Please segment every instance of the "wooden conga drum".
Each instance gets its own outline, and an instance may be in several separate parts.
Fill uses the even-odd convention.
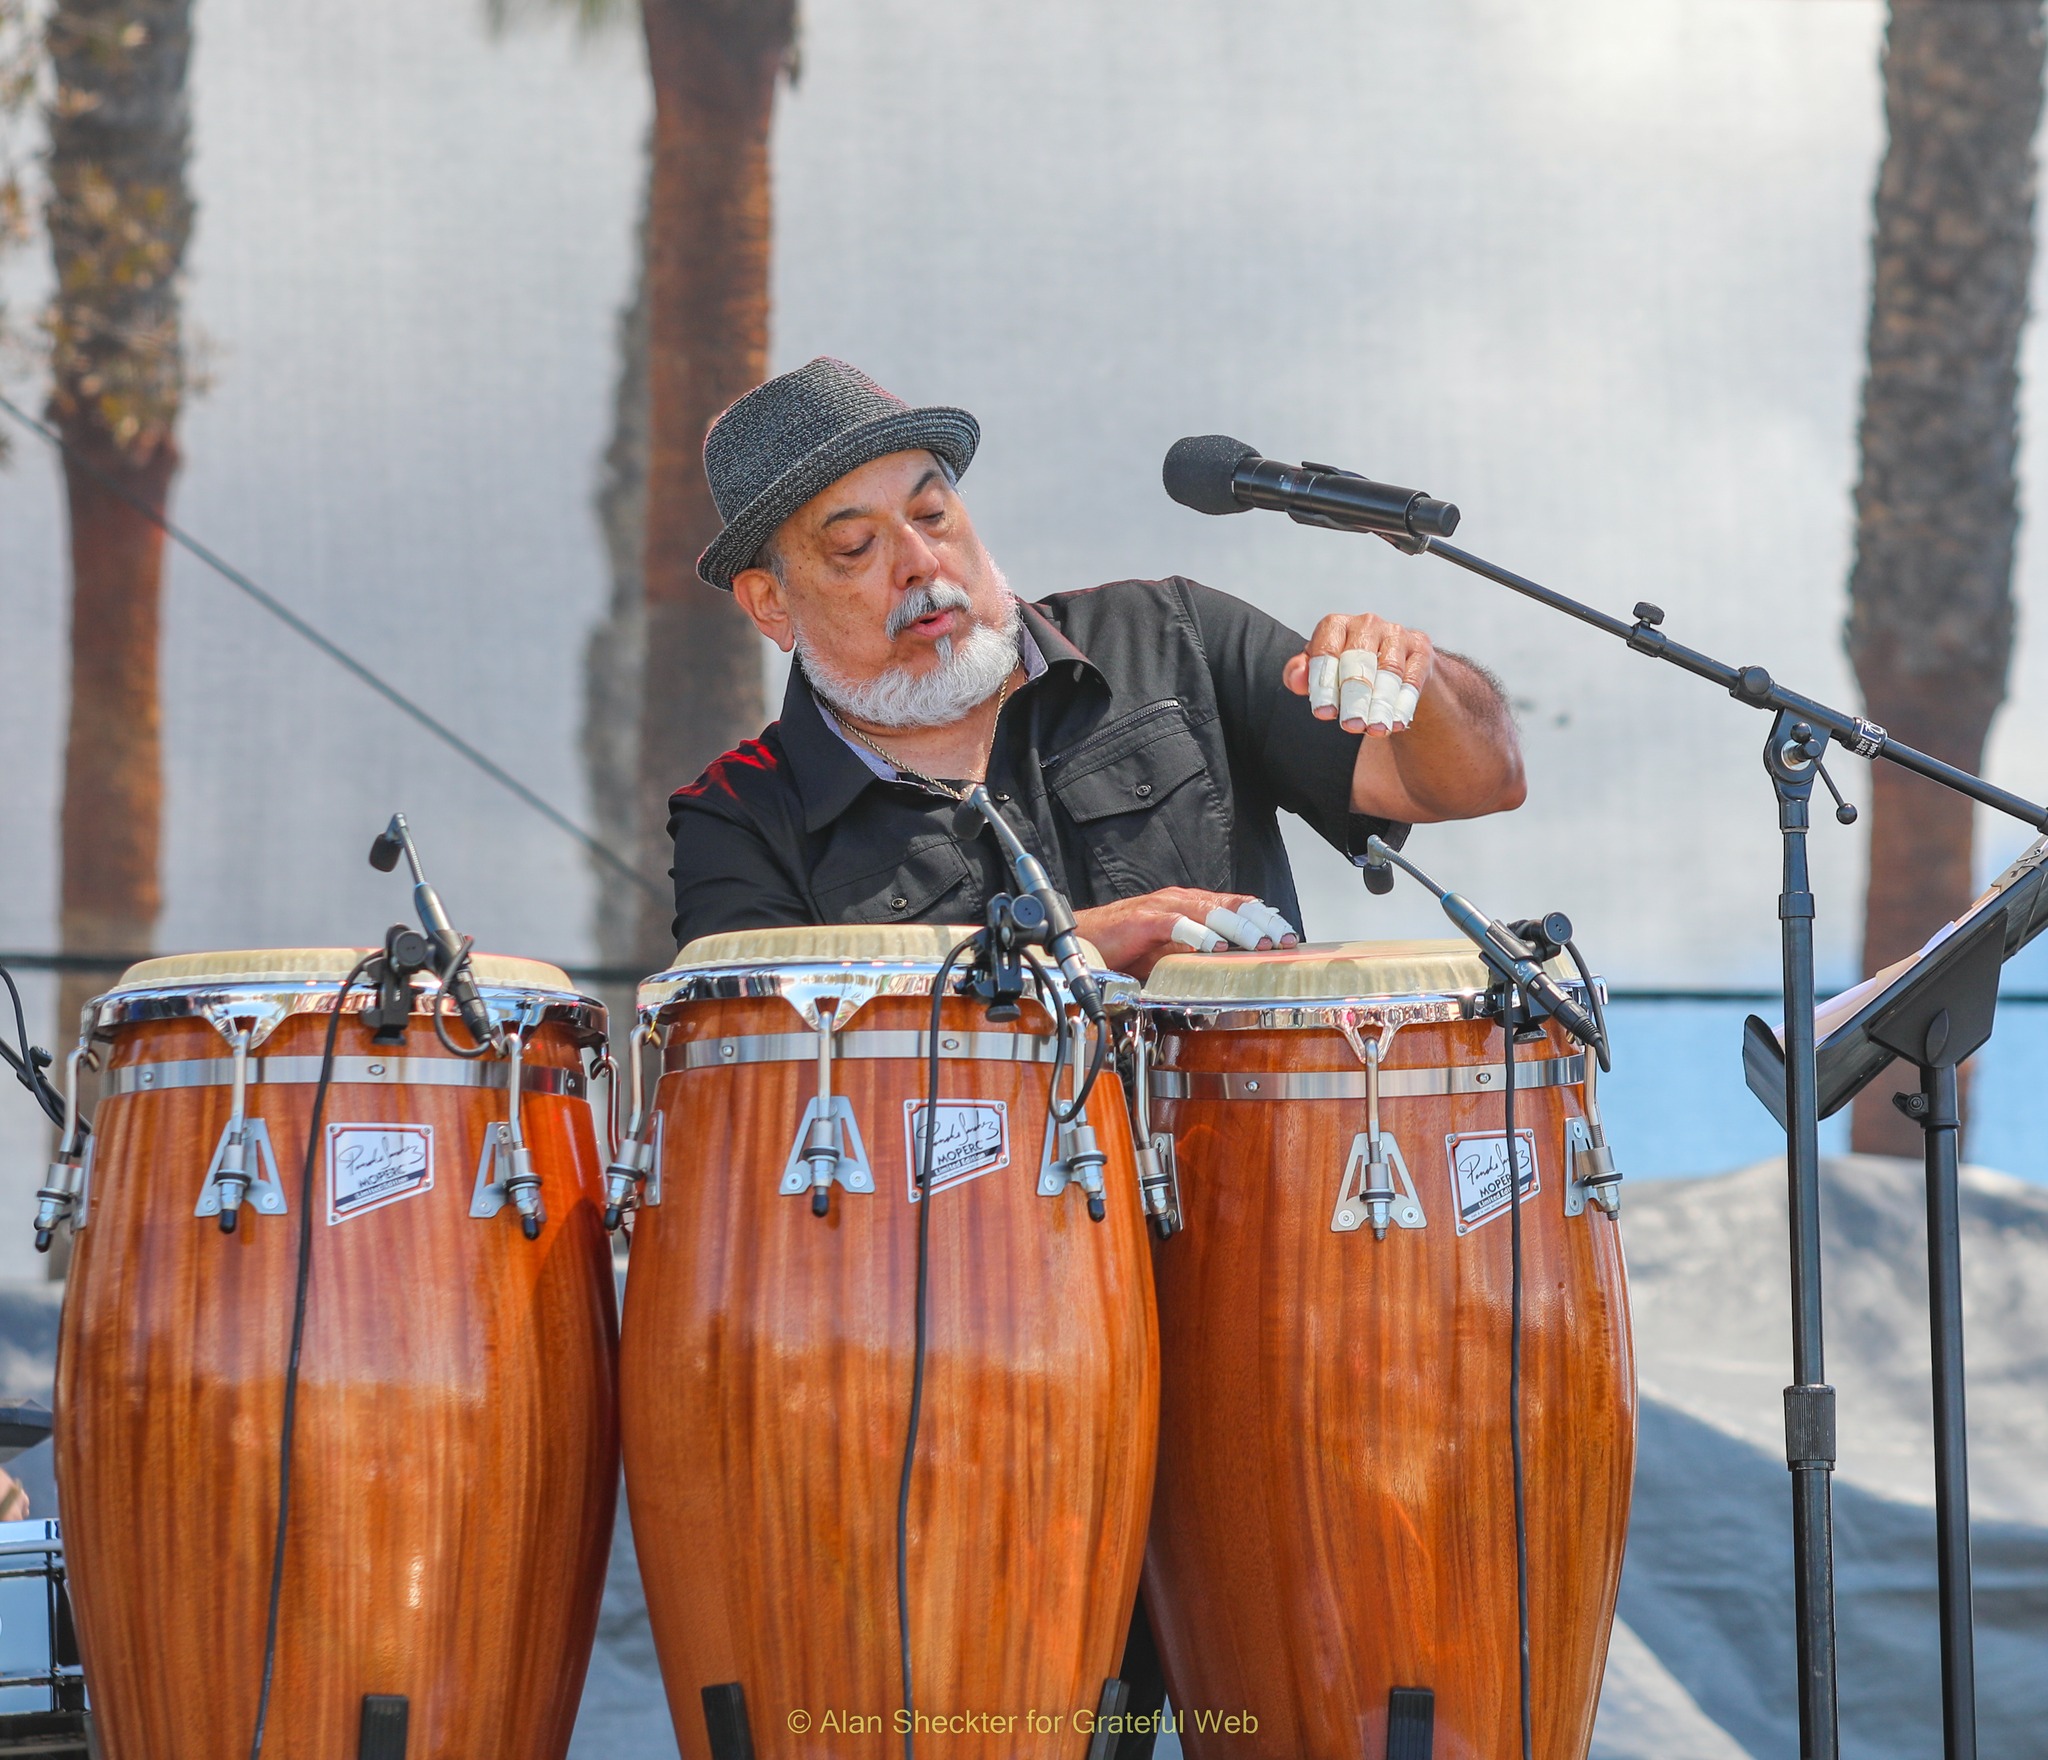
[[[701,939],[640,991],[640,1013],[663,1047],[654,1123],[658,1160],[635,1213],[621,1345],[622,1438],[634,1539],[674,1725],[690,1760],[727,1760],[742,1699],[756,1756],[894,1760],[902,1751],[896,1579],[898,1490],[912,1387],[918,1217],[910,1143],[925,1120],[931,982],[961,929],[906,927],[774,930]],[[1095,1223],[1046,1123],[1057,1036],[1052,1014],[1031,1000],[1013,1025],[992,1024],[972,998],[944,1001],[929,1256],[929,1348],[908,1521],[908,1594],[920,1755],[1082,1758],[1106,1679],[1116,1676],[1141,1564],[1158,1421],[1156,1324],[1123,1095],[1111,1075],[1098,1082],[1086,1113],[1101,1149],[1106,1218]],[[842,1126],[823,1217],[803,1153],[816,1117],[828,1020],[830,1112]]]
[[[1412,942],[1161,960],[1144,999],[1151,1126],[1170,1139],[1182,1227],[1155,1247],[1163,1371],[1160,1460],[1145,1595],[1187,1752],[1201,1760],[1385,1760],[1392,1704],[1416,1741],[1427,1723],[1439,1760],[1509,1760],[1520,1751],[1515,1541],[1509,1421],[1510,1236],[1500,1028],[1475,1015],[1489,976],[1464,943]],[[1525,1276],[1523,1431],[1526,1455],[1534,1752],[1544,1760],[1583,1760],[1591,1738],[1623,1553],[1634,1458],[1634,1374],[1621,1238],[1589,1149],[1589,1059],[1556,1028],[1518,1047],[1515,1131],[1521,1142]],[[1376,1084],[1383,1166],[1382,1238],[1371,1224],[1368,1113]]]
[[[557,1760],[567,1748],[595,1630],[616,1497],[615,1298],[583,1055],[604,1047],[604,1011],[550,965],[478,955],[475,974],[494,1019],[520,1029],[520,1122],[542,1182],[545,1223],[529,1241],[496,1179],[495,1138],[510,1119],[510,1059],[462,1060],[443,1051],[427,1017],[431,980],[397,1045],[373,1042],[360,985],[348,996],[313,1174],[310,1274],[280,1624],[264,1751],[275,1760],[356,1760],[369,1694],[407,1701],[372,1708],[386,1731],[404,1719],[407,1760]],[[358,950],[203,955],[145,962],[86,1009],[86,1034],[104,1068],[57,1359],[56,1466],[80,1643],[106,1760],[215,1760],[248,1754],[257,1710],[279,1492],[279,1447],[310,1113],[336,993]],[[240,1124],[253,1181],[233,1233],[220,1229],[215,1168],[232,1121]]]

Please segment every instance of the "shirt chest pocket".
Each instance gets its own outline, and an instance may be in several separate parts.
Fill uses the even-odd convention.
[[[1154,703],[1101,729],[1053,765],[1047,779],[1050,791],[1074,826],[1103,895],[1119,898],[1179,885],[1228,890],[1232,871],[1229,825],[1208,761],[1178,701]]]
[[[949,838],[921,838],[907,843],[900,858],[880,867],[872,866],[872,850],[868,862],[821,863],[812,876],[812,888],[824,923],[886,923],[930,920],[940,905],[972,876],[958,843]]]

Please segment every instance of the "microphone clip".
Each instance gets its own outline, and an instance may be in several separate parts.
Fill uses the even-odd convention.
[[[404,924],[394,924],[386,932],[383,953],[370,969],[376,993],[360,1015],[364,1024],[373,1028],[373,1043],[384,1046],[402,1046],[417,992],[415,976],[433,965],[435,949],[424,935]]]
[[[1048,923],[1043,904],[1033,896],[998,893],[990,899],[974,963],[962,974],[959,985],[961,993],[976,996],[986,1004],[986,1018],[993,1023],[1015,1022],[1019,1017],[1021,1000],[1031,991],[1031,979],[1024,953],[1025,947],[1045,945]]]

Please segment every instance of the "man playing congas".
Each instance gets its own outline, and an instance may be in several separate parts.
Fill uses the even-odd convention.
[[[1142,977],[1169,947],[1273,946],[1299,939],[1301,914],[1277,813],[1295,812],[1349,857],[1375,832],[1398,845],[1410,825],[1513,810],[1525,794],[1517,736],[1497,683],[1475,663],[1437,650],[1428,635],[1368,614],[1323,616],[1308,642],[1260,610],[1183,578],[1123,582],[1021,603],[979,538],[957,486],[979,443],[978,423],[959,408],[911,408],[845,363],[823,357],[748,392],[715,421],[705,441],[706,475],[726,526],[698,560],[701,578],[732,593],[763,634],[795,656],[780,719],[671,797],[678,944],[726,930],[819,923],[975,922],[1009,881],[993,839],[960,840],[952,825],[959,796],[982,780],[1075,907],[1080,931],[1112,967]]]

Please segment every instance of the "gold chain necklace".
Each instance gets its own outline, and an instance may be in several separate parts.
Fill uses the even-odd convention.
[[[832,718],[848,735],[876,754],[900,773],[951,799],[964,802],[971,787],[955,788],[905,764],[861,731],[835,713]],[[991,760],[1001,713],[1011,689],[1011,679],[1006,677],[997,698],[995,712],[981,767],[985,781]]]

